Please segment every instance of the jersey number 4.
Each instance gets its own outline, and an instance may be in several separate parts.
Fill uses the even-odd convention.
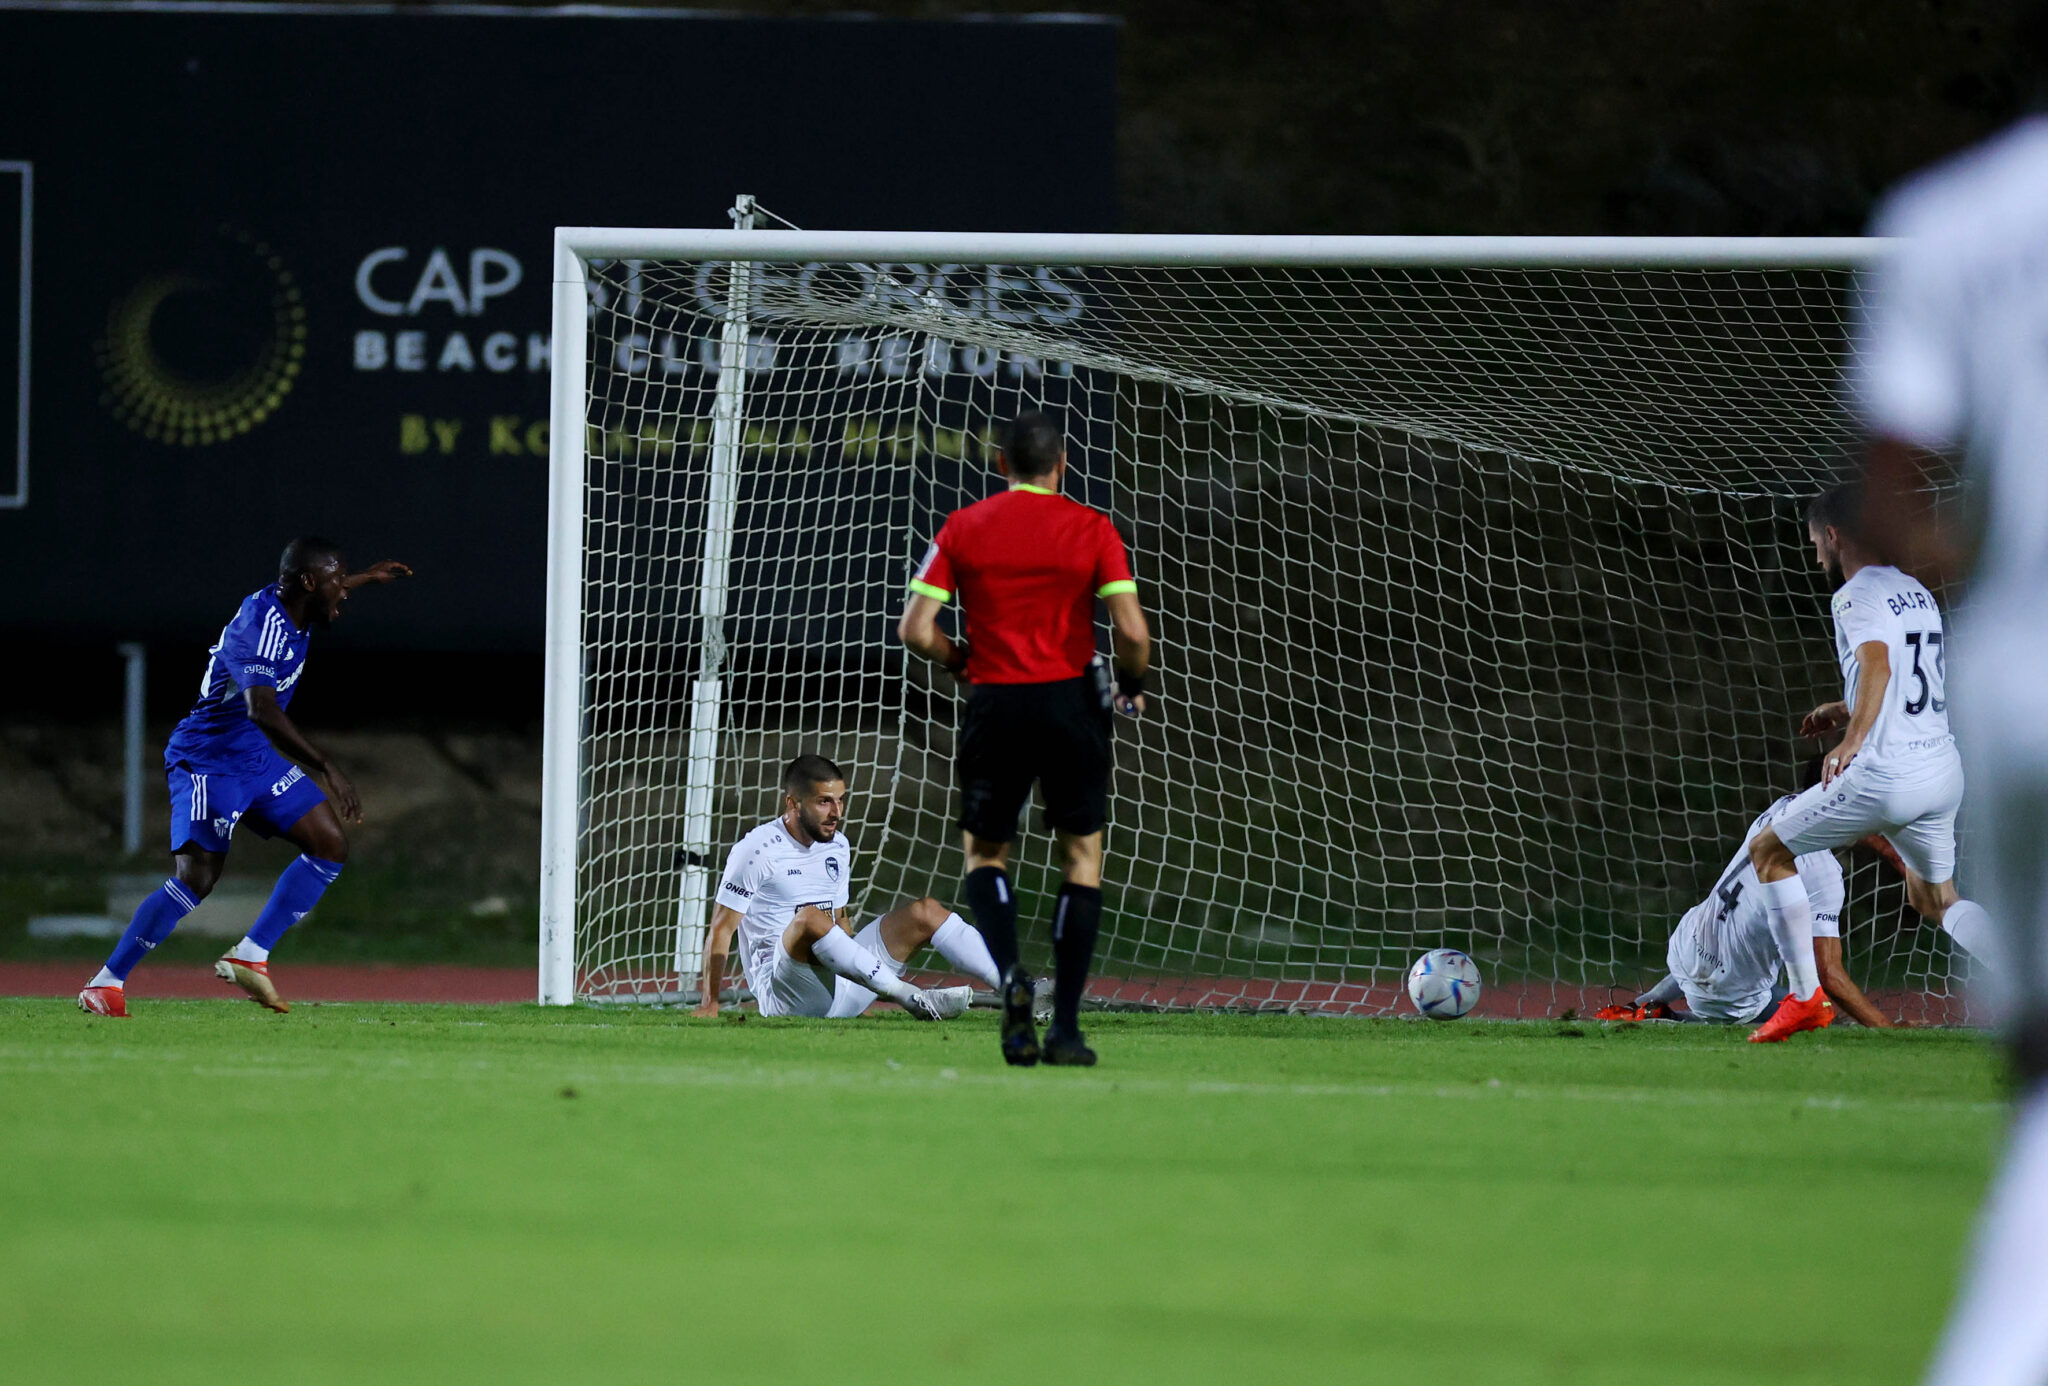
[[[1936,688],[1945,684],[1944,636],[1942,631],[1916,632],[1906,632],[1905,640],[1912,652],[1912,674],[1917,680],[1917,693],[1904,704],[1904,711],[1909,715],[1919,715],[1931,705],[1936,714],[1945,712],[1945,701],[1936,694]],[[1922,663],[1923,646],[1932,662],[1934,675],[1931,681]]]

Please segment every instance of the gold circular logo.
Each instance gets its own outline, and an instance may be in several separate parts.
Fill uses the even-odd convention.
[[[249,232],[223,225],[190,267],[149,274],[109,308],[106,332],[94,346],[105,389],[101,402],[129,428],[156,442],[189,447],[208,446],[246,434],[280,408],[303,367],[308,320],[301,290],[280,256]]]

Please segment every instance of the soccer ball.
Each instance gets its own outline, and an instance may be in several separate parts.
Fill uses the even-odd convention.
[[[1416,1009],[1424,1016],[1438,1021],[1461,1018],[1477,1004],[1482,990],[1478,969],[1470,957],[1455,949],[1435,949],[1421,956],[1410,969],[1407,981],[1408,993]]]

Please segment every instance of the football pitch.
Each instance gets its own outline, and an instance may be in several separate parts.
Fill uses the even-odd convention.
[[[1741,1031],[1556,1022],[1414,1022],[1218,1016],[1093,1016],[1102,1068],[1004,1071],[989,1014],[928,1026],[895,1014],[835,1024],[526,1007],[303,1006],[283,1018],[237,1003],[140,1001],[135,1021],[89,1020],[67,1002],[0,1000],[0,1360],[16,1382],[98,1375],[156,1382],[662,1381],[859,1382],[950,1378],[1011,1381],[1913,1382],[1936,1335],[2005,1116],[1994,1054],[1965,1033],[1831,1031],[1767,1049],[1743,1043]]]

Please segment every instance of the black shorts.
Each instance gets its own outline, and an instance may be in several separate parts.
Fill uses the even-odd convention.
[[[1076,679],[1049,683],[978,685],[972,692],[965,714],[956,765],[961,795],[960,829],[986,841],[1009,842],[1016,834],[1019,813],[1030,796],[1034,780],[1042,787],[1047,827],[1076,835],[1093,834],[1106,826],[1110,783],[1113,712],[1106,669]]]

